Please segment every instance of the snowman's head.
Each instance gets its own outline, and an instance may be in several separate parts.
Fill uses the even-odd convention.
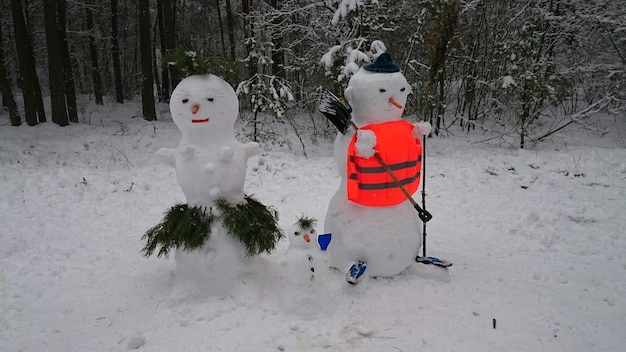
[[[299,220],[298,223],[294,224],[289,230],[287,234],[288,239],[291,247],[300,248],[315,248],[317,245],[317,234],[314,228],[313,229],[314,222],[310,225],[304,224]]]
[[[170,101],[170,109],[174,122],[182,132],[204,131],[210,131],[218,133],[233,132],[234,124],[238,115],[239,102],[235,91],[226,81],[212,74],[206,75],[195,75],[184,78],[176,87],[172,93]]]
[[[401,119],[408,96],[411,92],[411,87],[397,65],[392,60],[388,53],[382,53],[374,63],[364,65],[350,80],[344,94],[353,109],[352,116],[356,124],[360,126],[397,120]]]

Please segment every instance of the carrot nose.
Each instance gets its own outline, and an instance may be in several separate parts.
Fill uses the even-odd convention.
[[[308,243],[310,242],[310,238],[309,234],[305,234],[303,237],[306,242]]]
[[[389,98],[389,103],[390,103],[400,109],[401,109],[404,107],[399,103],[392,97]]]
[[[191,110],[194,115],[198,112],[199,108],[199,105],[196,104],[192,106],[192,110]]]

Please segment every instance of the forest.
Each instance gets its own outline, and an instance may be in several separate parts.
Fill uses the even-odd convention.
[[[0,84],[3,105],[12,126],[35,125],[49,120],[60,126],[83,122],[87,104],[122,104],[132,100],[140,101],[144,120],[157,120],[156,105],[167,102],[171,91],[182,78],[190,74],[211,73],[221,76],[234,86],[239,94],[241,117],[250,128],[251,139],[273,138],[262,130],[267,121],[293,124],[294,116],[313,115],[323,87],[341,95],[351,75],[363,64],[382,51],[389,51],[414,89],[405,112],[409,119],[431,121],[434,135],[446,134],[451,125],[470,131],[478,131],[501,144],[521,148],[533,145],[573,124],[593,125],[593,113],[604,112],[624,120],[626,103],[626,0],[239,0],[11,0],[0,3]],[[332,125],[315,127],[331,131]]]

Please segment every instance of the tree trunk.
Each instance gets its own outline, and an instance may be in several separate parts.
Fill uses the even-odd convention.
[[[16,46],[23,93],[25,116],[26,123],[31,126],[46,121],[45,112],[38,107],[43,107],[43,102],[39,88],[38,79],[35,67],[35,62],[30,33],[26,24],[24,14],[20,0],[11,0],[11,8]]]
[[[274,49],[272,51],[272,74],[279,77],[285,78],[284,65],[284,53],[282,49],[282,38],[273,36]],[[270,4],[275,10],[279,10],[279,0],[271,0]],[[281,20],[279,16],[276,16],[272,23],[276,26],[280,25]]]
[[[28,29],[27,30],[28,35],[27,38],[30,56],[32,57],[31,76],[35,78],[33,81],[34,86],[32,90],[34,95],[34,100],[38,119],[39,123],[46,122],[46,116],[41,88],[38,77],[37,68],[37,63],[35,53],[33,48],[33,44],[32,33],[34,32],[29,15],[30,14],[29,7],[30,0],[24,0],[25,18],[25,22]]]
[[[63,74],[64,92],[66,103],[68,117],[70,122],[78,123],[78,118],[76,101],[75,84],[73,74],[72,64],[69,52],[66,27],[66,19],[67,5],[66,0],[56,0],[57,6],[57,18],[58,38],[60,46],[59,48],[61,56]]]
[[[168,65],[168,57],[166,43],[166,35],[164,22],[163,7],[162,1],[157,1],[157,12],[158,20],[157,20],[159,31],[160,48],[161,56],[161,81],[162,81],[160,93],[159,101],[165,102],[169,102],[170,90],[170,83]]]
[[[221,12],[220,0],[216,0],[216,5],[218,20],[220,32],[220,36],[222,48],[222,55],[225,59],[226,55],[226,47],[225,43],[224,30]]]
[[[248,38],[254,36],[254,30],[248,18],[250,14],[252,7],[252,0],[242,0],[242,11],[244,20],[243,23],[244,38]],[[253,77],[257,72],[257,64],[256,60],[251,60],[248,63],[248,71],[249,77]],[[246,47],[246,56],[250,56],[249,55],[252,49],[249,44]]]
[[[142,98],[142,110],[144,119],[151,121],[156,120],[155,102],[154,98],[153,87],[152,48],[151,41],[151,23],[149,7],[149,0],[139,0],[140,49],[141,55],[141,60],[142,78],[141,82]]]
[[[122,72],[120,61],[120,54],[118,38],[118,29],[117,16],[118,12],[117,5],[117,0],[111,0],[111,45],[112,43],[111,52],[113,64],[114,76],[114,83],[115,87],[116,99],[117,103],[122,104],[124,103]]]
[[[163,15],[165,30],[167,54],[170,55],[176,48],[175,14],[172,1],[170,0],[162,0],[163,10]],[[180,79],[177,67],[172,65],[168,65],[169,71],[170,80],[172,89],[177,85]]]
[[[226,13],[227,19],[228,33],[230,52],[230,58],[232,62],[236,60],[235,42],[234,21],[234,16],[233,16],[231,0],[226,0]]]
[[[8,77],[5,64],[6,66],[4,51],[4,41],[2,31],[2,27],[0,24],[0,90],[2,94],[3,99],[3,103],[7,108],[9,112],[10,120],[12,126],[21,126],[21,117],[19,114],[19,110],[14,97]]]
[[[162,88],[159,78],[159,73],[156,53],[158,30],[158,20],[156,20],[153,29],[153,33],[151,41],[151,48],[155,49],[151,51],[153,75],[153,80],[154,80],[153,84],[157,93],[158,101],[163,102],[163,98],[161,94]]]
[[[86,12],[86,17],[87,25],[89,32],[89,47],[91,63],[91,70],[93,86],[95,101],[97,105],[103,105],[102,89],[102,85],[97,49],[95,35],[95,30],[93,20],[92,9],[88,6],[85,8]]]
[[[59,32],[58,27],[57,8],[57,4],[56,0],[43,0],[44,12],[44,16],[46,40],[48,55],[48,66],[52,116],[52,121],[61,126],[69,125],[69,120],[65,98],[65,91],[63,73],[63,65],[60,50],[61,44],[58,36]]]

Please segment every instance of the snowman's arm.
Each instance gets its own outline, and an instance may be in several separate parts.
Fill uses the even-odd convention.
[[[418,122],[413,124],[414,128],[413,129],[413,136],[417,139],[421,138],[421,137],[429,135],[432,129],[431,123],[427,122]]]
[[[243,149],[244,147],[245,158],[247,159],[253,156],[261,154],[260,153],[260,151],[259,144],[255,142],[249,142],[245,144],[244,145]]]
[[[183,145],[185,146],[181,146],[179,150],[179,153],[183,159],[188,160],[193,156],[194,152],[195,151],[193,147],[188,145]]]
[[[160,148],[156,153],[157,157],[160,162],[170,166],[175,167],[175,149],[169,148]]]
[[[373,131],[369,130],[358,130],[356,139],[355,144],[355,151],[357,156],[367,159],[373,156],[377,152],[374,148],[376,145],[376,136]]]

